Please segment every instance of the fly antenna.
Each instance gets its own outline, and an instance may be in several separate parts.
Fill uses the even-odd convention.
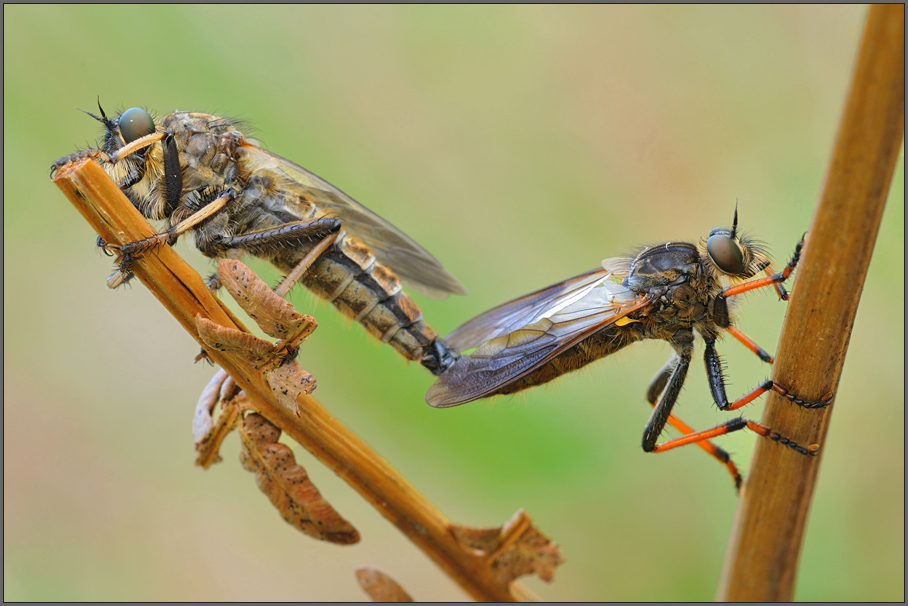
[[[731,235],[733,239],[736,235],[736,232],[738,220],[738,212],[737,208],[738,206],[738,201],[736,198],[736,202],[733,223]]]
[[[99,116],[91,112],[77,108],[76,109],[86,114],[100,122],[109,130],[113,130],[113,123],[107,116],[100,104],[100,100],[98,96],[98,108],[101,115]]]

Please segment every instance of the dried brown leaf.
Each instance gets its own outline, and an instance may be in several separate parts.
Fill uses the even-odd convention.
[[[234,354],[249,362],[258,368],[272,357],[275,347],[270,343],[251,334],[232,328],[222,326],[197,314],[196,321],[200,338],[209,346],[219,351]]]
[[[203,391],[198,402],[193,422],[193,434],[197,455],[195,464],[207,469],[211,465],[222,460],[219,454],[219,448],[226,436],[237,427],[241,412],[249,407],[244,393],[239,391],[232,378],[223,370],[219,370],[213,377]],[[219,402],[223,407],[215,422],[213,416],[214,410]]]
[[[243,467],[256,474],[256,484],[265,493],[287,522],[306,534],[318,539],[341,544],[352,544],[359,541],[359,535],[356,529],[339,515],[328,502],[324,500],[315,486],[311,482],[305,469],[296,464],[292,450],[287,446],[278,442],[281,431],[260,414],[254,413],[247,415],[240,427],[243,446],[240,457]]]
[[[552,580],[555,567],[563,563],[560,548],[533,526],[530,517],[521,509],[505,525],[491,528],[475,528],[452,524],[452,532],[460,543],[465,547],[488,559],[490,567],[501,582],[507,584],[524,575],[535,574],[547,582]]]
[[[298,313],[291,304],[279,296],[249,268],[239,260],[223,259],[218,262],[218,273],[223,286],[251,318],[253,318],[263,331],[270,336],[280,339],[288,339],[299,331],[302,326],[313,320],[308,316]]]
[[[241,413],[244,407],[237,398],[222,403],[223,409],[211,431],[201,442],[196,443],[197,456],[196,464],[205,468],[221,460],[219,452],[220,445],[229,433],[237,428]]]
[[[413,602],[413,599],[391,578],[377,569],[370,567],[362,567],[355,571],[357,579],[360,585],[371,598],[375,602]]]
[[[316,379],[306,371],[302,369],[296,361],[290,361],[279,367],[266,373],[266,378],[270,388],[281,404],[299,416],[299,410],[296,397],[303,393],[310,395],[317,385]]]
[[[202,442],[210,432],[213,426],[213,412],[216,405],[220,399],[220,392],[223,384],[229,376],[223,369],[219,369],[215,374],[203,390],[199,397],[195,411],[192,424],[193,438],[197,449],[200,442]]]

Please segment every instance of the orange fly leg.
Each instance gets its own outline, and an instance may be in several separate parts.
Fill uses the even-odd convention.
[[[731,411],[739,409],[768,391],[773,390],[800,407],[811,409],[825,407],[831,403],[831,399],[820,401],[806,401],[790,393],[771,379],[764,381],[760,385],[737,400],[730,401],[727,395],[724,381],[722,364],[715,347],[715,339],[704,335],[705,348],[704,359],[708,380],[714,401],[719,408],[724,411]]]
[[[712,443],[706,440],[696,442],[702,449],[724,465],[731,475],[734,481],[736,490],[740,490],[743,480],[736,465],[731,459],[729,454],[724,450],[716,446]],[[674,415],[670,415],[667,422],[679,431],[686,436],[694,433],[693,430]]]
[[[781,282],[776,282],[774,285],[780,300],[785,301],[789,299],[789,294]],[[771,278],[776,273],[770,264],[765,270],[766,275]]]
[[[775,286],[780,296],[783,300],[787,300],[788,294],[780,284],[787,279],[797,266],[804,243],[803,236],[797,245],[791,261],[786,266],[782,272],[774,274],[766,278],[759,279],[744,283],[723,292],[720,296],[724,297],[728,297],[771,285]]]
[[[768,379],[762,383],[756,388],[746,394],[737,400],[727,403],[719,408],[725,411],[734,411],[748,404],[757,398],[770,390],[774,391],[800,407],[810,409],[824,408],[831,404],[831,400],[826,400],[814,402],[806,401],[792,394],[773,381]]]
[[[772,380],[767,380],[760,384],[759,386],[735,401],[727,403],[725,406],[720,406],[721,409],[725,411],[732,411],[742,407],[748,404],[766,392],[774,388],[775,384]]]
[[[814,444],[805,448],[797,444],[766,427],[750,421],[745,421],[746,427],[762,436],[789,447],[804,455],[813,456],[817,456],[819,449],[819,444]]]
[[[811,409],[824,408],[831,405],[831,397],[829,396],[824,400],[816,402],[811,402],[805,401],[792,394],[774,382],[769,380],[763,384],[771,383],[771,389],[795,404],[801,407]]]
[[[754,432],[786,446],[803,455],[810,456],[816,456],[820,446],[814,444],[808,447],[804,447],[765,427],[742,418],[737,418],[710,429],[693,433],[656,445],[652,452],[661,452],[689,444],[698,443],[723,435],[744,429],[749,429]]]
[[[725,329],[747,348],[758,356],[763,361],[772,364],[774,361],[773,357],[752,340],[741,332],[732,326],[730,326]]]
[[[676,369],[677,365],[683,361],[680,357],[673,356],[669,360],[651,381],[647,391],[647,399],[654,408],[657,406],[659,398],[668,385],[670,377]],[[725,466],[731,475],[735,483],[736,490],[740,490],[743,480],[736,466],[727,452],[707,440],[696,442],[701,448]],[[669,414],[665,420],[684,435],[694,434],[694,430],[673,415]]]

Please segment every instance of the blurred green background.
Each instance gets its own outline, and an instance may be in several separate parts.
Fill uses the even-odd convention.
[[[699,238],[717,225],[728,225],[737,199],[742,228],[765,241],[783,264],[809,223],[833,140],[866,9],[860,6],[660,7],[75,7],[4,6],[4,600],[361,600],[353,568],[377,565],[419,600],[465,600],[465,594],[351,489],[297,446],[297,455],[323,493],[364,535],[360,545],[343,547],[312,541],[286,525],[237,462],[237,437],[227,439],[223,463],[206,472],[194,466],[190,424],[196,397],[214,370],[191,362],[199,348],[141,285],[110,293],[104,283],[113,266],[94,246],[95,235],[47,177],[51,161],[95,142],[100,125],[74,109],[147,107],[161,114],[180,108],[247,118],[262,144],[328,179],[423,243],[472,293],[439,302],[416,296],[428,319],[443,334],[490,306],[592,268],[643,243]],[[300,362],[318,378],[317,399],[393,464],[453,521],[476,526],[500,525],[522,506],[567,557],[551,585],[528,578],[524,584],[546,600],[677,601],[713,599],[737,499],[726,472],[695,447],[646,456],[639,444],[649,409],[643,397],[647,382],[670,354],[666,343],[645,342],[545,388],[448,410],[431,410],[422,399],[433,378],[304,292],[296,292],[296,307],[317,317],[321,327],[301,351]],[[796,598],[806,600],[904,600],[904,164],[900,159],[845,364],[801,561]],[[738,326],[773,352],[785,310],[769,291],[746,297]],[[676,409],[687,423],[703,429],[728,418],[713,405],[698,362]],[[725,341],[730,396],[744,393],[769,375],[769,369],[736,343]],[[746,472],[755,437],[743,432],[720,440]],[[212,265],[182,243],[177,248],[206,275]],[[759,420],[762,405],[752,404],[745,415]],[[256,264],[269,281],[277,272]]]

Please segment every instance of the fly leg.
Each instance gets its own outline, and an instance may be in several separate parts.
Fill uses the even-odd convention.
[[[102,150],[90,149],[77,152],[59,159],[51,165],[51,177],[57,172],[67,165],[87,158],[96,159],[102,162],[113,164],[121,160],[130,154],[141,150],[147,148],[166,137],[166,133],[160,132],[156,132],[141,137],[120,148],[113,153],[109,154]]]
[[[744,429],[749,429],[760,435],[787,446],[804,455],[815,456],[819,449],[819,445],[812,445],[808,447],[803,447],[766,427],[742,418],[737,418],[710,429],[697,432],[657,445],[651,452],[661,452],[689,444],[699,442]]]
[[[774,358],[751,339],[732,326],[727,326],[726,329],[729,333],[751,351],[757,355],[761,360],[770,364],[774,363]]]
[[[306,255],[282,281],[273,291],[279,296],[284,297],[289,291],[309,269],[319,256],[333,244],[339,235],[339,231],[334,231],[319,241],[319,243],[311,250]],[[221,285],[217,272],[209,278],[209,289],[213,291],[218,291]],[[224,258],[240,259],[246,252],[241,249],[234,249],[225,254]],[[317,233],[316,236],[321,235]]]
[[[291,222],[267,229],[231,236],[219,234],[198,245],[201,252],[207,256],[215,258],[227,257],[237,250],[258,255],[263,255],[284,248],[296,246],[315,240],[320,241],[291,272],[278,288],[282,289],[281,296],[305,273],[314,262],[337,238],[342,225],[337,219],[326,217],[318,219]]]
[[[770,380],[765,381],[759,386],[736,401],[730,402],[727,397],[722,370],[721,362],[715,348],[715,340],[711,338],[705,338],[705,349],[704,358],[708,380],[713,398],[718,407],[724,411],[733,411],[749,403],[767,391],[772,390],[782,395],[794,403],[805,408],[821,408],[829,405],[829,401],[819,402],[808,402],[798,398]]]
[[[741,477],[727,453],[708,442],[709,438],[722,433],[694,432],[687,426],[676,419],[676,423],[672,423],[671,410],[676,402],[690,365],[693,347],[693,334],[689,330],[676,336],[672,343],[677,355],[672,358],[654,378],[648,390],[648,397],[652,403],[661,389],[662,395],[658,402],[654,404],[654,409],[643,433],[643,451],[657,453],[689,443],[696,443],[725,465],[735,480],[736,489],[741,487]],[[661,444],[656,443],[667,422],[682,431],[685,435]]]
[[[283,298],[287,293],[308,270],[319,257],[336,241],[340,234],[339,225],[337,229],[322,239],[305,256],[282,281],[274,290],[275,294]],[[285,360],[292,360],[296,358],[299,349],[298,345],[295,349],[286,349],[282,352],[276,352]]]
[[[720,360],[715,348],[715,340],[711,338],[705,338],[706,345],[704,357],[708,379],[713,398],[720,409],[724,411],[732,411],[742,407],[769,390],[774,390],[800,406],[807,408],[819,408],[827,406],[830,402],[806,402],[789,393],[769,379],[750,392],[734,402],[728,402]],[[706,434],[704,438],[712,437],[746,428],[787,446],[804,455],[817,455],[818,445],[803,447],[768,428],[742,418],[738,418],[701,433]]]
[[[693,334],[691,330],[679,331],[671,345],[676,349],[676,354],[656,376],[651,383],[648,392],[648,397],[655,399],[653,396],[661,390],[661,396],[656,404],[644,430],[642,446],[645,452],[659,452],[661,446],[656,443],[671,415],[671,411],[677,400],[689,369],[693,347]]]
[[[85,159],[93,159],[110,164],[115,164],[134,153],[142,160],[136,168],[120,180],[118,187],[122,190],[126,190],[141,181],[146,171],[145,155],[148,149],[158,141],[162,141],[162,149],[165,204],[163,210],[165,216],[170,216],[180,203],[182,195],[182,173],[179,162],[179,154],[172,134],[161,132],[152,132],[133,141],[109,154],[102,150],[84,150],[58,160],[51,166],[51,175],[71,163]],[[98,244],[108,254],[117,253],[117,262],[120,266],[119,270],[107,280],[109,288],[115,288],[129,281],[133,276],[130,268],[132,261],[142,257],[144,253],[166,241],[174,241],[178,235],[217,212],[220,208],[211,210],[206,207],[172,228],[165,234],[158,234],[151,238],[121,246],[109,245],[99,237]],[[93,117],[103,122],[107,128],[112,128],[102,110],[103,119],[89,113]],[[208,206],[218,203],[219,199],[211,201]],[[222,197],[233,191],[229,189],[223,193]]]
[[[135,261],[143,257],[148,252],[165,244],[173,244],[179,236],[208,219],[225,208],[227,204],[235,198],[237,194],[232,188],[228,188],[217,197],[192,215],[163,232],[150,237],[123,245],[113,245],[99,240],[98,244],[108,253],[116,254],[115,262],[119,265],[119,270],[108,279],[108,286],[113,289],[128,281],[132,276],[131,268]]]
[[[294,268],[274,291],[279,297],[284,297],[289,290],[305,273],[311,266],[336,240],[340,233],[341,223],[332,217],[313,220],[292,222],[272,228],[234,236],[218,235],[199,247],[202,253],[211,257],[233,257],[246,252],[258,254],[316,239],[320,240]],[[296,359],[298,348],[277,351],[274,355],[285,360]],[[209,287],[220,285],[218,280],[216,284],[211,283],[214,277],[209,282]]]
[[[745,405],[769,390],[773,390],[798,406],[810,409],[827,407],[831,402],[831,398],[818,402],[805,401],[771,380],[764,381],[760,386],[733,403],[728,403],[717,355],[713,343],[707,341],[706,358],[707,371],[715,401],[722,410],[734,410]],[[804,242],[803,236],[797,245],[791,260],[783,271],[761,279],[752,281],[724,291],[719,296],[724,298],[759,288],[772,285],[776,288],[782,300],[787,300],[789,296],[782,284],[790,275],[797,265]],[[772,364],[775,359],[752,340],[729,324],[725,327],[728,332],[764,361]],[[721,393],[721,399],[717,395],[716,386]]]
[[[725,466],[735,482],[736,490],[740,490],[743,480],[736,465],[731,459],[729,453],[708,441],[704,440],[697,442],[697,445]],[[665,388],[678,360],[677,356],[673,356],[656,375],[650,383],[647,393],[647,399],[654,408],[659,396]],[[692,429],[674,415],[669,415],[666,421],[685,436],[695,433]]]
[[[278,296],[283,297],[305,274],[313,264],[337,239],[340,233],[338,229],[325,237],[311,250],[305,256],[282,281],[274,291]]]
[[[781,395],[798,406],[809,409],[823,408],[832,404],[829,399],[821,401],[806,401],[791,393],[770,379],[766,380],[757,387],[734,402],[729,402],[726,393],[720,360],[715,348],[715,340],[706,338],[706,346],[704,356],[707,375],[714,401],[722,411],[733,411],[744,406],[763,394],[771,390]]]
[[[658,389],[664,385],[664,390],[645,429],[643,447],[646,452],[661,452],[689,444],[702,444],[710,439],[736,431],[747,429],[787,446],[804,455],[816,455],[819,447],[815,445],[804,447],[775,432],[768,428],[742,418],[734,419],[710,429],[690,433],[657,445],[656,440],[671,416],[671,410],[676,401],[690,364],[692,349],[692,343],[686,339],[679,342],[678,334],[672,343],[677,353],[677,363],[671,368],[675,360],[670,361],[653,380],[648,391],[649,396],[658,393]],[[708,379],[714,399],[722,410],[734,410],[748,403],[769,389],[775,389],[774,384],[769,380],[770,386],[763,385],[735,402],[729,403],[726,395],[720,360],[715,350],[714,339],[706,338],[706,352],[705,356]]]

